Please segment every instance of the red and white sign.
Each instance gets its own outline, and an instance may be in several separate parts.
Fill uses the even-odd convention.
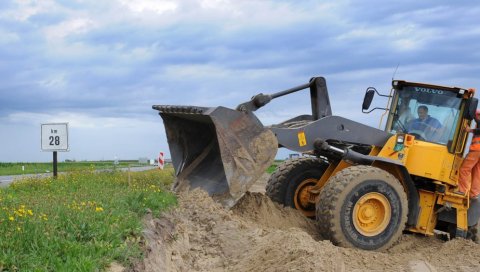
[[[164,162],[165,164],[164,157],[164,153],[162,152],[159,153],[158,162],[158,167],[163,170],[164,168]]]

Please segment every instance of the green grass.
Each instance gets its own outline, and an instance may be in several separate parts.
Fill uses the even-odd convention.
[[[283,162],[283,160],[275,160],[269,168],[268,167],[266,171],[268,174],[272,174],[276,169],[281,162]]]
[[[114,161],[87,161],[83,162],[58,162],[57,166],[59,172],[67,172],[76,171],[91,170],[112,169],[115,167],[127,167],[130,165],[141,166],[145,166],[148,164],[139,164],[138,161],[119,161],[118,165],[114,165]],[[31,174],[44,173],[49,172],[53,172],[53,163],[42,163],[20,162],[13,163],[7,162],[0,162],[0,175],[10,175]],[[22,170],[22,166],[24,166],[24,170]]]
[[[105,269],[111,262],[116,261],[127,267],[136,259],[142,256],[141,240],[142,220],[148,208],[157,216],[163,211],[176,204],[176,197],[166,189],[173,180],[173,169],[169,168],[163,171],[155,170],[146,172],[132,173],[129,183],[128,173],[119,172],[103,173],[96,173],[92,171],[78,172],[60,176],[56,179],[50,178],[29,178],[21,182],[17,182],[6,188],[0,189],[0,271],[96,271]]]

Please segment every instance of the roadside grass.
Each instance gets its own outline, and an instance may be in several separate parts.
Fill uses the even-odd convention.
[[[59,172],[68,172],[75,171],[92,170],[113,169],[116,167],[141,166],[146,166],[149,164],[141,164],[136,161],[120,161],[115,166],[113,161],[81,161],[79,162],[58,162],[57,166]],[[33,174],[51,172],[53,172],[53,163],[14,162],[16,163],[6,162],[0,162],[0,175],[10,175]]]
[[[276,169],[281,162],[283,162],[283,160],[276,160],[272,163],[273,164],[269,166],[266,171],[268,174],[272,174]]]
[[[114,261],[129,267],[134,260],[142,256],[142,219],[149,209],[157,216],[163,211],[177,204],[175,196],[166,190],[173,180],[173,170],[171,167],[162,171],[156,170],[134,173],[125,173],[120,171],[99,173],[91,171],[77,172],[59,176],[57,179],[49,178],[28,178],[0,190],[0,271],[101,271]]]

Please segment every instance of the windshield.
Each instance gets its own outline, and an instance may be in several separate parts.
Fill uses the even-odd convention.
[[[453,139],[458,118],[461,101],[455,92],[437,89],[409,86],[407,86],[397,91],[397,104],[391,109],[394,109],[392,122],[389,122],[390,127],[386,130],[392,133],[402,132],[415,135],[417,139],[446,145],[449,140]]]

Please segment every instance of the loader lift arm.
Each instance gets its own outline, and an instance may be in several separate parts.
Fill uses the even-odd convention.
[[[247,112],[252,112],[264,106],[274,99],[280,97],[309,88],[310,88],[310,92],[312,111],[312,116],[313,120],[317,120],[324,117],[332,115],[331,107],[326,84],[326,81],[324,77],[312,77],[308,83],[291,88],[283,91],[277,92],[273,94],[265,94],[261,93],[256,95],[252,97],[250,101],[239,104],[236,108],[236,110]]]

